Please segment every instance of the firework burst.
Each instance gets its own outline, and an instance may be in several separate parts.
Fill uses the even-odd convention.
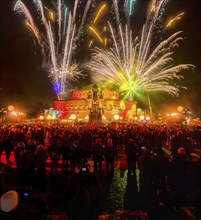
[[[128,22],[124,27],[120,22],[120,19],[117,0],[113,0],[117,23],[118,24],[115,30],[110,23],[108,23],[111,35],[112,45],[109,49],[95,48],[93,51],[89,67],[94,72],[92,77],[95,82],[103,83],[107,86],[114,87],[114,86],[118,87],[119,91],[127,97],[133,97],[136,93],[157,91],[165,92],[174,96],[178,96],[183,87],[179,87],[175,82],[175,80],[179,80],[183,78],[181,74],[183,70],[186,70],[194,67],[192,64],[186,64],[174,65],[173,54],[174,49],[182,39],[181,34],[183,32],[177,32],[161,42],[153,49],[153,36],[159,27],[161,17],[164,12],[164,7],[167,1],[163,0],[158,2],[154,0],[150,3],[146,21],[142,28],[140,35],[134,38]]]
[[[53,11],[44,6],[42,0],[35,0],[33,1],[35,5],[40,16],[41,21],[43,28],[36,25],[30,11],[24,3],[20,0],[18,0],[15,5],[14,10],[24,15],[26,19],[26,23],[27,27],[31,30],[36,40],[41,49],[43,56],[43,66],[48,72],[52,80],[52,84],[58,98],[61,99],[62,94],[66,91],[67,87],[67,83],[78,82],[80,79],[85,77],[75,60],[73,60],[73,56],[75,53],[78,41],[82,33],[82,30],[89,10],[92,0],[87,0],[84,9],[83,13],[78,26],[77,17],[77,9],[79,5],[80,1],[76,0],[74,2],[74,6],[72,11],[65,6],[63,0],[57,0],[56,12]]]

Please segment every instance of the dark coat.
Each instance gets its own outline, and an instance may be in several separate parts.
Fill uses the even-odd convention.
[[[103,160],[103,156],[104,152],[103,147],[101,143],[95,143],[93,146],[92,150],[93,160],[95,160],[102,161]]]
[[[109,146],[107,145],[106,144],[104,151],[104,153],[106,160],[114,160],[116,155],[116,150],[114,146],[114,145]]]

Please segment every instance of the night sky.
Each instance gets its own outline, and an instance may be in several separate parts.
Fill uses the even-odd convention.
[[[25,26],[24,21],[24,17],[13,11],[13,8],[16,1],[12,0],[0,0],[0,58],[0,107],[4,107],[11,104],[22,110],[27,111],[34,103],[39,102],[47,103],[51,106],[56,98],[51,86],[51,82],[47,72],[41,68],[42,56],[40,52],[40,48],[33,42],[33,38]],[[196,115],[201,114],[201,0],[169,0],[164,15],[164,20],[171,18],[184,11],[185,15],[175,25],[164,32],[163,35],[169,36],[175,32],[181,30],[183,31],[182,36],[185,39],[180,43],[180,47],[175,50],[175,63],[192,64],[196,66],[195,71],[185,71],[184,78],[180,83],[188,88],[186,91],[183,91],[179,98],[173,98],[166,95],[157,95],[153,102],[153,109],[161,110],[166,106],[175,106],[182,105],[189,109]],[[131,24],[133,25],[133,30],[137,32],[142,25],[145,19],[148,0],[136,0],[136,7],[132,16]],[[85,53],[82,49],[83,59]]]

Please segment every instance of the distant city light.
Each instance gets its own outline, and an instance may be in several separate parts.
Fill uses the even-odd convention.
[[[148,117],[147,115],[146,120],[149,121],[150,119],[149,115]]]
[[[42,115],[40,115],[39,118],[40,120],[44,120],[44,116]]]
[[[114,116],[114,120],[119,120],[120,116],[117,114],[115,115]]]
[[[47,119],[50,120],[52,119],[52,116],[51,115],[47,115]]]
[[[70,119],[75,120],[76,119],[76,115],[75,114],[71,114],[69,118]]]

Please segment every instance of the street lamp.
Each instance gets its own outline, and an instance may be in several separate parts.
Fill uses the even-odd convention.
[[[150,116],[146,116],[146,120],[149,121],[150,120]]]
[[[136,115],[134,118],[135,122],[139,119],[138,118]]]
[[[183,106],[178,106],[177,109],[178,112],[182,112],[184,110]]]
[[[42,115],[40,115],[39,118],[40,120],[44,120],[44,116]]]
[[[89,116],[87,114],[85,117],[85,121],[88,122],[89,120]]]
[[[102,115],[102,121],[105,122],[106,122],[106,118],[107,119],[105,115]]]
[[[13,105],[9,105],[8,107],[8,111],[12,112],[13,110],[14,112],[14,108],[15,109]]]
[[[182,112],[182,113],[184,116],[184,121],[186,127],[187,125],[187,121],[191,113],[188,109],[184,108]]]
[[[115,116],[114,114],[114,119],[116,122],[116,127],[118,127],[118,121],[120,117],[117,113]]]
[[[70,119],[72,120],[72,128],[74,126],[74,122],[76,118],[76,115],[75,114],[71,114],[69,118]]]
[[[76,118],[76,115],[75,114],[71,114],[70,118],[73,120],[77,119]]]
[[[7,111],[3,108],[1,108],[0,113],[1,113],[2,123],[2,125],[4,121],[4,117],[3,117],[5,113],[6,115]]]
[[[52,116],[51,115],[47,115],[47,120],[51,120],[52,118]]]

